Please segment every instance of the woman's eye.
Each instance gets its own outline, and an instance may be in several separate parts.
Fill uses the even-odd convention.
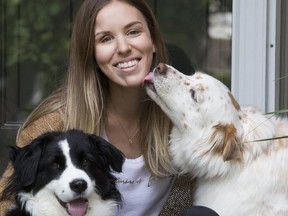
[[[100,39],[101,44],[102,43],[106,43],[114,39],[113,38],[113,37],[109,35],[110,36],[105,36]]]
[[[128,33],[128,35],[133,36],[137,36],[141,33],[140,32],[139,30],[130,30]]]

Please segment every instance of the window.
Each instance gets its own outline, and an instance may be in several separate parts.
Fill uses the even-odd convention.
[[[287,2],[284,0],[280,1],[269,1],[257,0],[253,1],[247,0],[233,0],[233,24],[232,61],[232,91],[240,103],[244,105],[252,105],[259,108],[262,112],[269,112],[276,111],[280,109],[287,109],[287,92],[288,66],[285,60],[287,57]]]
[[[69,49],[69,43],[71,27],[71,19],[74,11],[77,7],[73,1],[46,0],[40,1],[22,1],[0,0],[0,59],[0,125],[0,136],[1,140],[0,147],[0,156],[1,160],[0,167],[0,174],[5,169],[9,154],[7,146],[11,145],[15,145],[15,138],[19,126],[28,115],[53,88],[61,82],[61,78],[66,71],[67,57]]]
[[[69,1],[27,1],[24,6],[23,1],[15,1],[1,0],[1,10],[1,57],[3,61],[1,68],[2,94],[1,99],[1,123],[8,125],[20,125],[29,114],[53,89],[60,84],[66,72],[72,18],[79,6],[79,2]],[[231,50],[232,0],[196,0],[192,1],[186,0],[167,0],[163,1],[155,0],[149,0],[150,4],[154,10],[168,46],[172,50],[170,54],[179,71],[187,63],[191,65],[198,70],[202,70],[216,76],[230,86],[231,58]],[[179,52],[187,54],[179,58]],[[187,74],[192,69],[187,68]]]
[[[276,74],[276,110],[281,110],[288,109],[288,61],[287,63],[288,55],[288,2],[284,0],[283,0],[279,6],[280,6],[280,37],[278,46],[280,53],[280,59],[279,66],[276,71],[276,72],[280,72]]]
[[[230,87],[231,62],[232,18],[232,0],[195,0],[191,1],[187,0],[169,0],[161,1],[149,1],[154,10],[162,32],[170,50],[175,51],[171,55],[172,64],[178,69],[185,73],[189,73],[189,69],[185,69],[185,64],[189,68],[190,62],[196,70],[200,70],[210,74],[218,78]],[[182,55],[179,54],[181,49],[186,55],[187,59]]]

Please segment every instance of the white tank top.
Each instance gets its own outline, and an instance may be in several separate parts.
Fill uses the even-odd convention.
[[[125,161],[122,169],[122,173],[114,173],[117,179],[117,186],[122,196],[123,201],[123,205],[121,209],[117,212],[116,216],[158,216],[170,192],[174,179],[173,177],[161,178],[151,178],[151,175],[145,165],[144,157],[140,156],[139,158],[133,159],[125,159]]]

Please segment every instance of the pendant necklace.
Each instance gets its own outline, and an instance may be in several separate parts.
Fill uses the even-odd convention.
[[[121,123],[120,121],[116,116],[112,115],[112,117],[116,120],[123,131],[128,140],[128,141],[129,144],[133,144],[133,140],[137,135],[139,131],[139,128],[137,129],[133,135],[133,136],[130,137],[124,128],[124,127]]]

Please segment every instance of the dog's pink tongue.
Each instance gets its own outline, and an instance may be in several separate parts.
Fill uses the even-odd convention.
[[[78,200],[74,200],[68,203],[67,204],[67,209],[68,213],[72,216],[84,216],[86,213],[88,208],[88,204],[87,200],[81,199],[76,199]]]
[[[145,77],[144,81],[148,81],[149,82],[154,83],[154,74],[155,73],[151,72]]]

